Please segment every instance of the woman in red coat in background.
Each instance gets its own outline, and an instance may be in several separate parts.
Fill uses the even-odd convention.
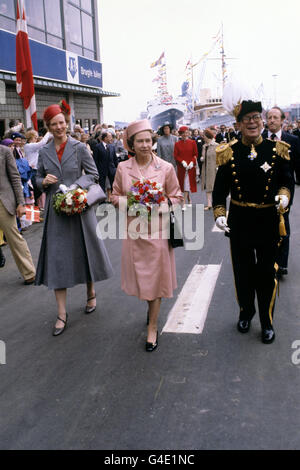
[[[198,153],[197,149],[197,145],[195,141],[189,138],[189,129],[185,126],[181,126],[178,131],[180,136],[181,140],[175,143],[174,150],[174,157],[176,161],[177,167],[177,174],[181,190],[184,194],[184,205],[182,209],[183,211],[186,208],[185,203],[191,204],[190,192],[197,192],[196,175],[196,165]]]

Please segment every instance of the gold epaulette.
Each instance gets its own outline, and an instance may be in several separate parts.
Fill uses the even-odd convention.
[[[290,146],[291,145],[286,142],[282,141],[276,141],[276,153],[283,158],[287,160],[290,160],[289,150]]]
[[[227,163],[231,158],[233,154],[233,151],[231,147],[233,145],[238,141],[237,139],[233,139],[228,143],[222,143],[216,147],[216,162],[217,166],[223,165]]]

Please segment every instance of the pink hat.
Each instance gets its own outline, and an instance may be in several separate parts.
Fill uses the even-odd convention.
[[[127,139],[128,141],[131,137],[140,132],[148,130],[152,132],[152,128],[150,122],[146,119],[142,120],[131,122],[128,126],[124,131],[123,136],[123,140],[124,146],[128,152],[133,150],[128,147]]]

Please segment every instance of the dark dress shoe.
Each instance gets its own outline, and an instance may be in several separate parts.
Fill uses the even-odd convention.
[[[147,342],[146,343],[146,350],[147,352],[151,352],[155,350],[157,348],[158,344],[158,331],[157,333],[156,339],[155,343]]]
[[[247,333],[248,332],[250,328],[251,322],[250,320],[239,320],[237,324],[237,328],[239,332],[243,333]]]
[[[35,281],[35,277],[33,277],[24,281],[24,285],[30,285],[34,283]]]
[[[0,268],[3,268],[5,265],[6,259],[0,247]]]
[[[67,324],[68,315],[66,313],[66,320],[61,319],[58,315],[57,319],[64,323],[64,326],[61,328],[54,327],[53,332],[53,336],[58,336],[60,335],[65,331]]]
[[[85,308],[85,313],[88,314],[89,314],[95,311],[96,310],[96,306],[90,307],[87,305]],[[91,300],[96,299],[96,295],[94,296],[93,296],[87,299],[87,303],[88,302]]]
[[[266,328],[262,330],[262,342],[265,344],[269,344],[273,342],[275,338],[275,333],[273,329],[274,328]]]

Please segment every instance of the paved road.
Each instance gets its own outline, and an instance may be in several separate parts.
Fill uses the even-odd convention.
[[[289,274],[280,286],[280,296],[276,302],[275,318],[276,340],[272,345],[261,344],[258,315],[247,336],[236,332],[237,312],[229,253],[228,242],[222,233],[212,231],[214,224],[211,212],[205,213],[205,242],[202,251],[176,250],[176,256],[179,287],[174,298],[163,301],[160,319],[160,333],[166,324],[167,318],[194,265],[221,265],[202,334],[164,333],[159,336],[159,348],[152,354],[144,352],[146,333],[146,304],[127,296],[120,291],[120,242],[111,240],[106,242],[115,272],[113,279],[97,284],[97,311],[89,316],[84,315],[85,289],[81,286],[71,289],[68,296],[69,327],[61,337],[53,338],[51,333],[56,313],[53,293],[44,287],[24,286],[6,246],[7,264],[0,274],[0,339],[6,343],[6,364],[0,365],[0,449],[105,449],[146,450],[245,449],[300,449],[299,427],[300,411],[299,395],[300,375],[300,356],[291,344],[300,339],[299,286],[300,258],[300,188],[297,187],[291,221],[293,230]],[[42,231],[42,224],[36,224],[25,235],[36,262]],[[194,201],[203,202],[203,195],[197,194]]]

